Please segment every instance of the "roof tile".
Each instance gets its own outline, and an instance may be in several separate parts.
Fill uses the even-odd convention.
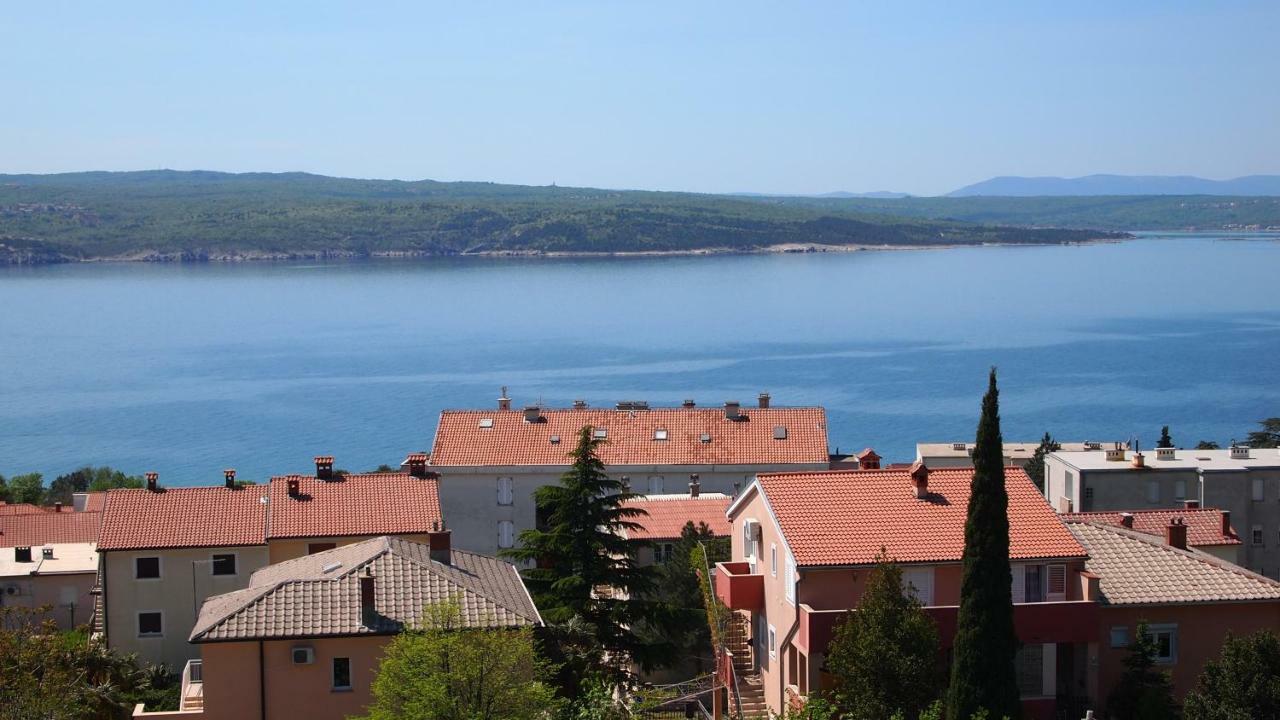
[[[220,486],[162,488],[157,492],[141,489],[117,489],[108,491],[98,543],[98,550],[151,549],[185,547],[249,546],[265,544],[267,504],[263,502],[267,487],[250,485],[232,489]]]
[[[1163,536],[1164,528],[1175,518],[1181,518],[1187,526],[1187,543],[1192,546],[1240,545],[1241,541],[1233,527],[1227,535],[1222,532],[1223,514],[1219,508],[1194,508],[1179,510],[1167,509],[1129,511],[1133,516],[1133,530],[1144,533]],[[1109,512],[1084,512],[1063,514],[1064,519],[1071,521],[1097,522],[1122,528],[1122,511]]]
[[[102,518],[101,513],[81,512],[77,513],[68,510],[61,512],[46,512],[16,515],[0,515],[0,547],[32,547],[50,544],[77,543],[94,543],[97,539]]]
[[[270,485],[270,514],[268,539],[426,533],[442,521],[437,480],[433,478],[420,478],[404,473],[371,473],[336,476],[328,481],[308,476],[285,476],[272,478]],[[288,479],[299,480],[299,495],[295,498],[288,494]]]
[[[632,507],[646,510],[647,516],[634,518],[633,521],[642,525],[643,529],[626,531],[631,539],[662,540],[679,538],[687,522],[706,524],[714,535],[728,537],[731,532],[731,524],[727,518],[726,513],[732,498],[722,493],[703,493],[695,498],[686,495],[655,495],[641,496],[623,503],[623,507]]]

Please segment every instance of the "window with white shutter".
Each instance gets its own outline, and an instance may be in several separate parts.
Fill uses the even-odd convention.
[[[508,506],[513,504],[513,478],[509,477],[499,477],[497,480],[497,501],[498,505]]]
[[[500,548],[506,549],[514,546],[514,526],[512,521],[504,520],[498,522],[498,544]]]
[[[794,560],[789,555],[785,561],[785,575],[784,579],[785,585],[785,593],[787,601],[794,605],[796,601],[796,568]]]
[[[662,494],[664,491],[664,478],[660,475],[652,475],[648,477],[648,494]]]
[[[1023,565],[1018,564],[1011,566],[1012,578],[1012,603],[1021,603],[1025,602],[1025,574]]]

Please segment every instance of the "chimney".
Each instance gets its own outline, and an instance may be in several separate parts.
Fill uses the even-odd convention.
[[[700,479],[699,474],[693,473],[695,474],[690,474],[689,493],[691,498],[696,498],[700,496]]]
[[[582,399],[575,399],[573,402],[573,409],[578,410],[587,409],[588,406],[586,401]]]
[[[1114,443],[1114,446],[1105,450],[1105,460],[1110,462],[1115,461],[1123,461],[1125,456],[1125,451],[1120,443]]]
[[[531,405],[523,407],[524,422],[529,423],[537,423],[541,421],[541,412],[539,407],[535,405]]]
[[[57,512],[61,512],[62,510],[63,503],[59,501],[60,502],[55,502],[54,508],[56,513]]]
[[[732,497],[736,499],[739,493],[740,489],[740,483],[736,480],[733,485]]]
[[[621,488],[624,493],[629,493],[631,490],[631,486],[630,477],[626,475],[622,475],[620,479]]]
[[[226,489],[235,489],[236,485],[236,473],[235,469],[229,469],[224,469],[224,478]]]
[[[152,492],[158,492],[158,473],[154,471],[147,471],[145,475],[147,489]]]
[[[724,413],[726,419],[736,421],[740,419],[741,415],[740,411],[741,407],[740,403],[737,401],[726,401],[724,404]]]
[[[1145,460],[1144,455],[1140,452],[1134,452],[1132,459],[1132,467],[1136,469],[1141,469],[1145,467]]]
[[[916,499],[923,499],[927,497],[929,493],[928,488],[928,480],[929,470],[922,460],[917,460],[910,468],[909,472]]]
[[[859,469],[864,470],[873,470],[880,469],[880,463],[881,457],[873,449],[868,447],[856,455],[859,465]]]
[[[1200,505],[1199,500],[1193,499],[1185,499],[1184,502],[1184,508],[1188,510],[1192,510],[1199,509]]]
[[[445,565],[451,565],[451,531],[445,528],[442,523],[433,523],[432,531],[428,533],[429,553],[432,560]]]
[[[696,403],[693,399],[689,398],[682,401],[681,407],[686,408],[692,408],[696,407]]]
[[[375,589],[375,579],[370,568],[366,566],[365,573],[359,577],[362,625],[372,626],[376,618]]]
[[[427,469],[429,457],[426,453],[412,453],[406,457],[406,463],[410,475],[419,478],[425,478],[427,475]]]
[[[286,480],[287,483],[288,495],[293,498],[298,498],[300,495],[300,479],[296,476],[289,476]]]
[[[770,394],[766,392],[763,392],[758,395],[758,407],[762,409],[768,409],[770,406],[770,402],[771,398]]]
[[[327,481],[333,479],[333,472],[334,458],[331,456],[316,456],[314,459],[316,470],[315,476],[319,479]]]
[[[1126,528],[1132,529],[1134,525],[1134,514],[1127,512],[1123,512],[1120,517],[1121,525]]]
[[[1178,517],[1170,521],[1165,530],[1165,540],[1166,544],[1172,547],[1183,550],[1187,550],[1187,528],[1182,518]]]
[[[1221,510],[1222,520],[1221,534],[1224,536],[1233,536],[1233,531],[1231,525],[1231,513],[1227,510]]]
[[[498,409],[502,411],[509,411],[511,408],[511,400],[508,394],[507,386],[502,386],[501,391],[501,395],[498,401]]]

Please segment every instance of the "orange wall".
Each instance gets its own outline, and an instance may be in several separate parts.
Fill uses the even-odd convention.
[[[391,637],[370,637],[267,641],[262,644],[266,683],[266,720],[285,720],[291,718],[306,718],[310,720],[341,720],[347,716],[361,714],[371,699],[371,686],[385,645]],[[260,704],[258,642],[208,643],[202,644],[205,720],[260,720]],[[352,689],[348,692],[331,690],[331,665],[333,657],[349,657],[352,661]],[[309,665],[293,665],[291,655],[292,648],[309,645],[314,650],[315,662]]]
[[[1105,703],[1106,697],[1117,684],[1124,670],[1123,662],[1128,653],[1127,648],[1110,648],[1110,628],[1116,626],[1127,625],[1130,639],[1135,634],[1138,621],[1145,620],[1150,624],[1177,624],[1177,663],[1156,666],[1171,673],[1175,695],[1179,698],[1194,686],[1205,662],[1218,656],[1227,631],[1240,635],[1249,634],[1265,628],[1280,633],[1280,602],[1257,603],[1156,606],[1129,608],[1121,606],[1103,606],[1099,631],[1099,661],[1100,703]]]

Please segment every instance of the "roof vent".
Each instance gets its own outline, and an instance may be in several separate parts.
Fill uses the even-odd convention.
[[[778,425],[773,427],[773,438],[776,440],[785,440],[787,437],[787,431],[786,427],[782,425]]]
[[[648,410],[649,406],[647,401],[633,400],[624,400],[616,403],[616,410],[623,411],[629,411]]]
[[[682,402],[681,407],[686,408],[693,408],[697,406],[694,400],[690,398],[691,399],[684,399]]]
[[[724,414],[726,419],[736,421],[743,417],[741,414],[741,404],[737,401],[726,401],[724,404]]]
[[[27,563],[32,562],[32,558],[31,547],[27,546],[19,546],[14,549],[16,563]]]
[[[578,410],[588,409],[588,403],[583,399],[575,399],[572,404],[573,409]]]
[[[338,562],[333,562],[323,566],[322,573],[326,574],[334,571],[342,567],[344,563]]]
[[[54,555],[54,549],[51,547],[42,548],[42,558],[47,560],[49,559],[53,559]]]
[[[1233,445],[1230,449],[1230,459],[1250,459],[1250,448],[1247,446],[1243,446]]]
[[[663,441],[668,440],[668,431],[664,428],[659,428],[654,430],[654,440],[659,441]]]
[[[478,423],[478,427],[482,429],[489,429],[493,427],[494,423],[494,418],[481,418]]]
[[[608,435],[607,428],[598,427],[593,430],[593,437],[596,439],[606,439]]]
[[[333,472],[334,460],[333,456],[316,456],[314,460],[316,468],[316,478],[323,480],[329,480],[333,478]]]
[[[1143,453],[1139,452],[1134,452],[1132,459],[1132,467],[1136,469],[1141,469],[1145,467],[1145,457]]]
[[[1105,461],[1124,461],[1125,457],[1125,450],[1118,442],[1112,447],[1105,450]]]
[[[957,451],[965,451],[967,448],[967,444],[963,442],[959,442],[955,443],[952,443],[952,450]]]
[[[700,443],[710,443],[712,439],[709,433],[704,432],[700,436]]]
[[[1085,441],[1084,444],[1085,449],[1090,450],[1098,450],[1102,449],[1100,442],[1092,441]]]
[[[145,473],[146,486],[148,490],[152,492],[158,492],[159,488],[158,483],[158,473],[153,471],[149,471]]]
[[[1156,448],[1156,460],[1170,461],[1175,460],[1175,448]]]
[[[523,408],[524,420],[527,423],[537,423],[542,421],[541,411],[539,407],[535,405],[530,405]]]
[[[561,443],[561,437],[558,435],[551,435],[549,439],[551,444],[555,445]]]

